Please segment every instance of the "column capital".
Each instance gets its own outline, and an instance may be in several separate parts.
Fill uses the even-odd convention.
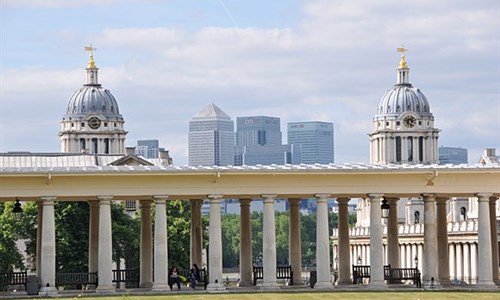
[[[152,202],[154,201],[150,200],[140,200],[139,203],[140,203],[140,207],[141,209],[146,208],[144,209],[151,208]]]
[[[436,198],[435,194],[429,193],[426,193],[422,194],[422,195],[424,202],[427,201],[435,201],[436,199]]]
[[[500,198],[496,196],[491,196],[489,197],[490,201],[490,204],[495,205],[497,200]]]
[[[208,197],[210,201],[216,200],[220,200],[224,197],[223,196],[222,194],[209,194],[208,196],[207,194],[207,199]]]
[[[384,194],[382,193],[372,193],[374,194],[370,194],[366,195],[370,198],[371,201],[376,200],[383,200],[380,198],[384,197]]]
[[[440,196],[441,197],[437,197],[435,198],[436,202],[436,205],[439,206],[446,206],[447,202],[449,198],[448,197],[444,197]]]
[[[313,195],[317,198],[321,199],[325,199],[326,200],[329,196],[330,198],[331,194],[325,193],[320,193]]]
[[[43,206],[50,205],[54,205],[54,201],[58,198],[55,196],[42,196],[39,198],[43,201],[41,201]]]
[[[339,206],[340,205],[347,205],[348,203],[351,199],[347,197],[339,197],[341,198],[337,198],[336,200]]]
[[[299,198],[289,198],[288,201],[290,206],[298,206],[301,201],[301,199]]]
[[[400,198],[398,197],[384,197],[384,198],[390,206],[391,205],[397,205],[397,201],[398,202]]]
[[[270,199],[274,200],[277,196],[277,194],[262,194],[261,197],[266,199]]]
[[[99,201],[97,200],[91,200],[87,201],[90,207],[91,207],[95,208],[99,206]]]
[[[249,206],[251,205],[251,201],[253,200],[250,199],[239,199],[240,207]]]
[[[476,197],[478,197],[478,201],[489,201],[489,199],[492,195],[492,193],[475,193]]]
[[[110,201],[113,200],[113,196],[111,195],[100,195],[97,197],[101,204],[110,204]]]
[[[155,202],[156,203],[160,203],[161,201],[165,202],[167,199],[168,201],[169,195],[153,195],[152,197]]]

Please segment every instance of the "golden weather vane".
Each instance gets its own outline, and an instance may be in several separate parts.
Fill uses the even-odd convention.
[[[90,46],[86,46],[84,47],[84,51],[88,51],[90,52],[90,56],[89,61],[88,68],[96,68],[95,62],[93,58],[93,51],[94,51],[98,50],[90,44]]]
[[[405,58],[405,52],[406,52],[409,50],[403,46],[405,45],[402,45],[402,47],[398,47],[396,50],[398,51],[396,52],[402,53],[401,56],[401,60],[399,66],[399,68],[407,68],[407,64]]]

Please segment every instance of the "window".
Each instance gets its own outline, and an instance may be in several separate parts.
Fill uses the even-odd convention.
[[[105,154],[109,154],[110,153],[109,151],[110,145],[109,140],[110,139],[106,138],[104,140],[104,152]]]
[[[401,137],[396,137],[396,160],[397,162],[401,162]]]
[[[92,141],[92,152],[93,154],[97,154],[98,152],[98,143],[97,138],[93,138]]]
[[[420,224],[420,213],[419,211],[415,211],[414,216],[414,224]]]
[[[460,210],[460,221],[466,221],[467,219],[467,212],[465,207],[461,207]]]
[[[423,160],[423,137],[419,137],[419,146],[418,144],[419,150],[418,150],[419,152],[419,161],[422,162]]]
[[[126,200],[125,203],[125,209],[128,211],[135,211],[136,209],[136,201],[134,200]]]
[[[413,139],[414,138],[411,137],[407,138],[408,146],[408,161],[411,162],[413,161]]]
[[[86,149],[86,142],[84,138],[80,138],[80,151],[82,151]]]

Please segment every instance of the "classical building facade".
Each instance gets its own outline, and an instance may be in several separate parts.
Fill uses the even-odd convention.
[[[83,152],[94,154],[125,154],[125,140],[127,132],[124,129],[124,119],[119,110],[118,103],[110,91],[102,87],[98,80],[98,70],[93,57],[93,47],[85,47],[90,53],[89,61],[86,71],[87,76],[86,83],[77,91],[72,95],[67,105],[66,112],[61,122],[61,126],[59,135],[61,139],[61,151],[64,152],[76,153]]]

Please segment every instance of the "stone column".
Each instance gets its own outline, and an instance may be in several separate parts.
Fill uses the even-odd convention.
[[[371,269],[370,288],[376,289],[385,287],[386,285],[384,281],[383,258],[383,236],[381,218],[381,201],[384,194],[369,194],[370,202],[370,261]]]
[[[197,266],[201,268],[202,264],[202,258],[203,240],[202,231],[203,231],[201,218],[201,214],[202,200],[198,199],[190,199],[191,207],[191,234],[190,245],[191,249],[190,254],[190,265],[197,264]]]
[[[492,255],[490,215],[489,208],[489,198],[492,194],[482,193],[477,194],[478,200],[478,252],[479,259],[478,272],[478,287],[482,288],[494,286],[492,266]]]
[[[387,249],[388,263],[394,268],[400,268],[399,239],[399,231],[397,209],[397,203],[400,198],[386,198],[387,202],[389,205],[389,214],[387,228]]]
[[[41,278],[41,251],[43,223],[43,202],[41,201],[37,201],[37,235],[36,256],[36,270],[38,278]]]
[[[478,265],[477,248],[477,244],[475,243],[471,243],[471,253],[470,251],[471,257],[471,272],[472,282],[477,283],[478,277],[478,273],[477,269]]]
[[[152,233],[151,200],[140,200],[141,216],[141,224],[140,247],[140,288],[151,288],[153,285],[153,276],[152,272],[153,256]]]
[[[98,272],[98,263],[99,241],[99,201],[94,200],[92,201],[88,201],[89,207],[89,238],[88,271],[89,273]]]
[[[331,287],[332,285],[330,272],[329,233],[327,198],[331,194],[318,194],[314,196],[317,198],[317,219],[316,242],[316,260],[317,282],[315,287],[320,288]]]
[[[115,290],[112,281],[112,237],[111,214],[111,204],[112,196],[99,196],[99,233],[98,274],[99,282],[96,291],[104,293],[109,292],[114,292]]]
[[[265,194],[267,195],[262,195],[264,208],[263,209],[263,279],[262,287],[264,289],[274,289],[278,287],[276,279],[276,268],[277,264],[276,259],[276,251],[275,228],[275,221],[274,200],[277,195],[271,194]]]
[[[439,197],[436,199],[437,219],[437,235],[440,237],[437,239],[438,267],[438,281],[443,285],[450,285],[449,261],[448,244],[447,219],[446,206],[448,198],[446,197]]]
[[[462,250],[463,248],[463,244],[461,243],[456,243],[456,269],[457,279],[460,280],[464,280],[463,265],[463,254]]]
[[[240,242],[240,272],[241,276],[239,284],[241,286],[253,286],[252,275],[252,241],[251,218],[250,207],[251,203],[251,199],[240,199]]]
[[[348,207],[349,198],[338,198],[337,200],[339,213],[338,224],[338,276],[338,284],[343,285],[352,284],[350,277],[351,267],[351,263],[349,250],[350,240],[349,238]]]
[[[223,273],[222,270],[222,244],[221,221],[221,208],[220,203],[223,195],[209,195],[210,202],[209,225],[209,282],[207,290],[212,291],[221,291],[225,290],[222,280]]]
[[[289,258],[290,264],[292,268],[293,274],[293,285],[303,285],[302,276],[302,267],[301,236],[300,210],[299,207],[300,199],[288,199],[289,205]]]
[[[433,288],[438,285],[438,266],[437,239],[436,216],[435,194],[423,194],[424,206],[424,242],[423,265],[423,281],[425,286],[429,288]]]
[[[498,236],[496,224],[496,203],[499,197],[490,197],[489,207],[490,213],[491,238],[492,250],[492,270],[493,280],[496,285],[500,285],[499,270],[498,240]]]
[[[43,207],[42,210],[42,219],[43,221],[41,237],[41,252],[40,271],[41,275],[40,282],[41,286],[40,293],[43,296],[48,296],[57,294],[57,290],[55,286],[56,268],[56,254],[55,231],[54,208],[54,202],[57,197],[49,196],[41,197]]]
[[[155,204],[155,217],[154,240],[154,280],[152,289],[155,291],[160,291],[169,290],[168,283],[168,238],[167,226],[166,203],[169,195],[155,195],[153,197]]]
[[[455,248],[455,244],[453,243],[452,242],[449,246],[449,262],[450,274],[450,278],[453,280],[457,279],[456,265]]]
[[[469,243],[464,243],[463,246],[463,270],[464,278],[463,280],[470,284],[471,283],[471,279],[470,260],[470,250]]]

